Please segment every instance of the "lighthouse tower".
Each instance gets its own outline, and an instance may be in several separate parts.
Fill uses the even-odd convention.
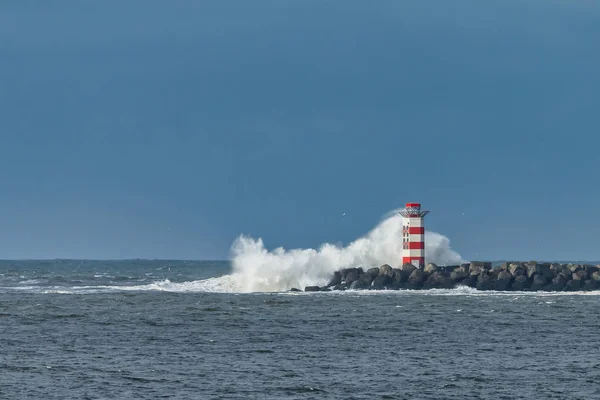
[[[430,211],[421,211],[421,204],[417,203],[407,203],[405,210],[399,213],[403,218],[403,241],[402,264],[412,264],[418,268],[424,268],[425,264],[424,229],[424,216]]]

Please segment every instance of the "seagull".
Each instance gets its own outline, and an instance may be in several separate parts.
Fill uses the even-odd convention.
[[[346,215],[345,211],[342,215],[343,216],[345,216]]]

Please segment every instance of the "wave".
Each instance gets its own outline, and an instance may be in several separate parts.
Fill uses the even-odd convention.
[[[239,288],[236,277],[232,275],[201,280],[184,282],[172,282],[167,279],[150,284],[143,285],[115,286],[43,287],[20,287],[0,288],[0,292],[5,290],[47,294],[89,294],[119,292],[158,292],[185,293],[239,293]],[[451,289],[403,290],[354,290],[319,292],[278,292],[272,294],[290,296],[375,296],[379,295],[394,296],[456,296],[479,297],[512,297],[516,299],[525,296],[544,297],[567,296],[600,296],[600,290],[590,291],[556,292],[532,291],[483,291],[464,286]]]
[[[242,234],[232,245],[232,278],[236,280],[236,289],[241,292],[271,292],[284,291],[294,288],[302,288],[312,285],[325,285],[334,272],[343,268],[354,267],[369,268],[386,264],[396,267],[401,266],[402,240],[402,218],[396,209],[386,214],[381,222],[367,234],[345,246],[341,246],[328,243],[321,245],[319,249],[295,249],[287,250],[281,247],[270,251],[265,247],[262,238],[255,239]],[[449,238],[437,233],[425,231],[425,254],[427,261],[445,265],[461,264],[464,260],[457,252],[451,249]]]

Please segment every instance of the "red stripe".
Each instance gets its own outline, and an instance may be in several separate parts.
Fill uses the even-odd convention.
[[[424,227],[409,227],[409,231],[408,229],[409,234],[424,234]]]
[[[409,242],[408,244],[408,248],[411,249],[424,249],[424,242]]]

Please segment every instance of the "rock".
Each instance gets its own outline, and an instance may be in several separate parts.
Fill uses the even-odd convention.
[[[540,274],[535,274],[533,277],[533,281],[531,285],[531,290],[536,291],[544,290],[543,289],[547,284],[548,282],[544,276]]]
[[[342,282],[348,282],[348,278],[349,276],[351,281],[350,283],[355,280],[358,279],[358,269],[356,268],[345,268],[340,271],[342,278]]]
[[[469,275],[474,276],[476,276],[480,274],[485,271],[489,271],[491,268],[491,262],[471,262],[469,266]]]
[[[549,281],[550,279],[554,277],[554,273],[551,269],[549,264],[539,264],[536,262],[531,262],[525,265],[526,273],[527,277],[531,279],[535,274],[543,275],[544,278]]]
[[[399,269],[394,269],[394,272],[392,278],[392,282],[389,284],[391,289],[397,290],[403,287],[405,282],[407,281],[408,277],[404,275],[404,273]]]
[[[334,286],[341,284],[342,280],[342,275],[340,271],[336,271],[331,279],[327,285],[331,287]]]
[[[550,268],[552,272],[554,277],[555,277],[560,273],[562,272],[562,265],[557,263],[552,263],[550,266]]]
[[[379,274],[373,281],[371,285],[371,289],[381,290],[386,288],[386,286],[392,282],[392,278],[389,276],[385,274]]]
[[[551,268],[551,265],[547,263],[542,263],[544,264],[537,264],[536,273],[541,275],[548,281],[549,281],[554,277],[554,273]]]
[[[391,267],[389,265],[385,264],[379,267],[379,275],[385,275],[389,277],[391,277],[393,273],[393,271]]]
[[[459,267],[451,272],[450,277],[452,281],[458,283],[462,281],[468,277],[468,275],[464,267]]]
[[[428,263],[426,267],[424,268],[424,272],[429,275],[434,273],[438,271],[438,267],[436,264],[432,263]]]
[[[301,292],[301,290],[297,288],[292,288],[288,291],[293,292]]]
[[[565,288],[566,291],[575,291],[580,290],[582,285],[582,281],[580,280],[571,280],[566,283]]]
[[[497,277],[501,271],[503,271],[501,266],[496,266],[492,267],[491,271],[494,277]]]
[[[583,290],[590,291],[598,289],[598,285],[597,282],[591,279],[587,279],[589,280],[585,280],[583,286]]]
[[[575,280],[585,281],[588,277],[586,272],[582,269],[580,269],[578,270],[572,274],[572,279]]]
[[[583,270],[583,267],[581,265],[575,264],[568,264],[568,267],[571,273],[575,273],[581,270]]]
[[[439,271],[435,271],[429,276],[423,285],[423,288],[427,289],[438,288],[452,288],[453,285],[449,278],[445,276]]]
[[[303,290],[306,292],[317,292],[321,290],[319,286],[308,286]]]
[[[401,270],[402,271],[408,275],[406,276],[410,276],[410,275],[413,271],[417,269],[414,265],[407,263],[402,265]]]
[[[594,272],[591,276],[591,279],[595,281],[600,283],[600,271],[596,271],[598,272]]]
[[[408,283],[406,287],[410,289],[420,289],[424,280],[424,273],[423,271],[419,269],[415,269],[411,274],[408,279]]]
[[[496,282],[492,275],[487,271],[482,271],[478,276],[477,280],[476,287],[479,290],[491,290],[495,289],[496,285]]]
[[[379,274],[380,273],[380,269],[376,267],[375,267],[367,270],[366,274],[370,276],[372,280],[376,278]]]
[[[528,278],[532,278],[534,274],[537,270],[537,262],[533,261],[527,262],[529,263],[524,264],[525,269],[525,273]]]
[[[507,289],[509,288],[512,278],[512,277],[511,273],[507,270],[503,270],[501,271],[500,271],[496,279],[496,285],[495,289],[501,291],[509,290]]]
[[[356,280],[350,285],[350,289],[357,290],[362,289],[366,289],[370,287],[365,281],[361,280]]]
[[[469,275],[468,277],[461,282],[460,281],[460,285],[469,286],[467,287],[475,288],[477,284],[479,275]]]
[[[589,277],[590,277],[594,274],[593,273],[600,271],[600,268],[599,270],[598,266],[590,265],[584,265],[583,268],[585,270]]]
[[[358,281],[359,281],[367,287],[371,286],[373,279],[372,275],[371,275],[367,273],[363,273],[365,274],[360,275]]]
[[[438,271],[441,271],[448,274],[448,275],[453,271],[461,267],[459,266],[461,265],[452,265],[448,266],[438,266]]]
[[[504,262],[503,264],[502,262],[501,269],[505,271],[509,271],[510,264],[513,262]]]
[[[514,290],[520,291],[524,290],[528,288],[529,284],[527,277],[524,275],[519,275],[515,277],[510,287]]]
[[[359,279],[358,269],[354,268],[349,270],[346,274],[344,274],[344,270],[342,271],[343,283],[350,285]]]
[[[561,273],[552,279],[551,283],[546,286],[545,290],[559,291],[563,290],[567,281],[566,276]]]
[[[522,263],[511,263],[509,267],[509,271],[513,277],[515,277],[523,275],[525,272],[525,270],[521,264]]]

